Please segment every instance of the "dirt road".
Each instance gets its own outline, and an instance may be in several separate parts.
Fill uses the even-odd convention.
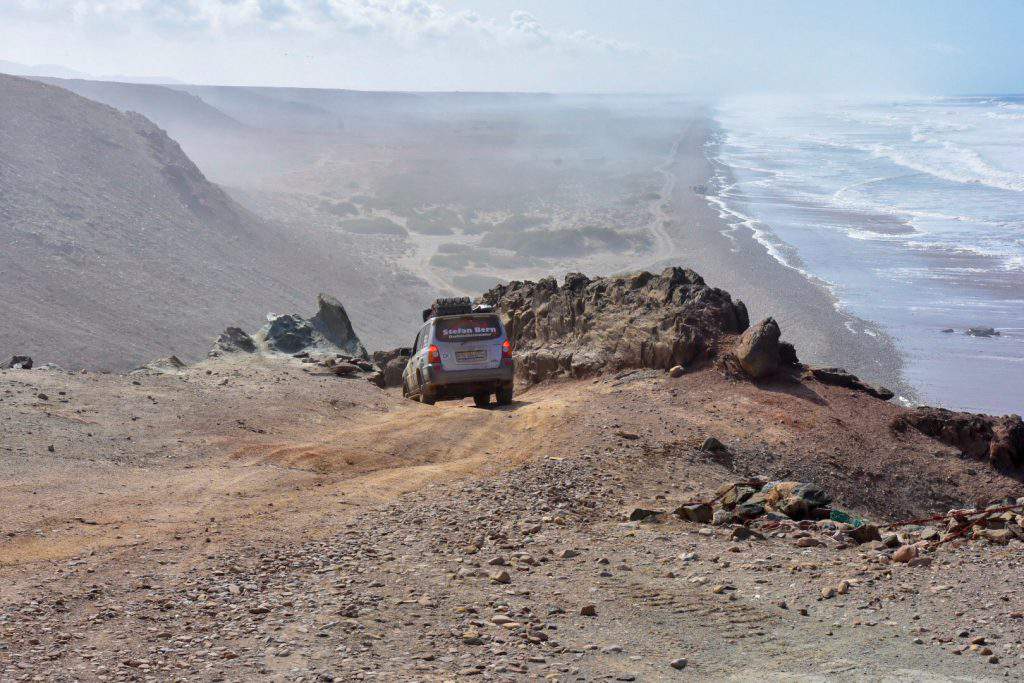
[[[33,371],[0,373],[5,476],[0,488],[5,514],[0,545],[0,677],[6,680],[352,680],[550,679],[993,680],[1020,675],[1022,623],[1017,589],[1022,554],[1018,545],[951,548],[927,568],[892,564],[882,551],[796,546],[793,538],[735,541],[727,529],[664,518],[658,524],[625,521],[634,507],[669,510],[749,471],[820,481],[852,509],[878,516],[942,509],[947,498],[1004,493],[1020,484],[982,472],[968,478],[964,462],[924,438],[901,440],[876,427],[886,416],[864,396],[824,386],[800,391],[727,382],[711,370],[674,380],[652,371],[533,387],[508,409],[478,410],[470,402],[417,405],[361,381],[315,375],[296,360],[203,363],[180,374],[130,377]],[[731,460],[712,459],[693,445],[712,433],[731,446]],[[821,591],[846,581],[844,592],[823,599]]]

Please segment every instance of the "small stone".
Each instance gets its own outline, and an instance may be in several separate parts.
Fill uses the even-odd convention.
[[[727,451],[727,448],[720,440],[713,436],[708,436],[702,443],[699,450],[712,453],[718,453]]]
[[[577,557],[579,554],[578,552],[572,549],[564,549],[559,553],[558,558],[561,559],[569,559]]]
[[[629,516],[629,521],[642,521],[656,517],[661,513],[659,511],[641,508],[635,508]]]
[[[899,546],[900,542],[899,538],[897,534],[891,533],[893,534],[888,534],[882,537],[882,543],[885,547],[890,548],[895,548]]]
[[[491,582],[498,584],[507,584],[511,583],[511,577],[507,571],[502,570],[494,572],[489,575]]]
[[[753,530],[745,526],[735,526],[730,535],[731,540],[740,541],[753,539],[758,540],[764,540],[765,538],[761,533]]]
[[[675,515],[683,519],[694,522],[704,524],[713,522],[713,509],[711,505],[704,503],[698,504],[684,505],[678,508],[674,512]]]
[[[896,550],[893,554],[892,559],[895,562],[906,563],[918,556],[918,548],[913,545],[903,545]]]
[[[684,369],[681,365],[677,365],[670,368],[668,372],[669,376],[673,378],[681,377],[684,373]]]
[[[849,530],[848,534],[859,544],[875,541],[881,541],[881,536],[878,527],[872,524],[864,524],[860,526]]]
[[[817,539],[812,537],[807,537],[799,538],[796,542],[795,546],[803,548],[816,547],[823,545],[823,543]]]
[[[685,658],[678,658],[671,661],[670,665],[673,669],[680,670],[684,669],[688,665],[688,660]]]
[[[830,586],[821,589],[820,594],[822,599],[829,599],[833,598],[836,594],[836,589]]]
[[[711,523],[715,526],[724,526],[733,523],[735,519],[734,514],[728,510],[721,509],[714,512]]]
[[[592,604],[581,606],[580,613],[581,616],[596,616],[596,606]]]

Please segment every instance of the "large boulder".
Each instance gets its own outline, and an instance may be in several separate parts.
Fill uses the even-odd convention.
[[[952,411],[945,409],[925,406],[905,412],[894,419],[891,426],[897,433],[912,428],[943,443],[958,449],[966,456],[980,460],[986,460],[997,469],[1019,469],[1024,467],[1024,422],[1019,415],[995,416]]]
[[[349,318],[342,304],[335,297],[322,293],[317,297],[318,311],[310,320],[312,327],[329,343],[341,349],[344,353],[357,358],[368,359],[369,355],[357,336]]]
[[[268,316],[268,325],[259,333],[269,350],[290,354],[297,353],[317,344],[318,342],[316,331],[308,320],[294,314]]]
[[[781,331],[775,320],[770,317],[763,320],[744,332],[736,344],[734,352],[739,365],[748,376],[754,379],[761,379],[775,374],[780,366],[780,341]]]
[[[408,361],[408,356],[402,355],[402,349],[395,349],[388,351],[377,351],[373,353],[372,359],[375,365],[381,369],[380,376],[375,383],[384,388],[401,386],[403,381],[403,374]]]
[[[517,360],[517,373],[525,380],[535,382],[555,375],[586,376],[605,370],[635,367],[669,369],[678,365],[683,367],[713,357],[720,338],[741,333],[749,324],[746,307],[721,289],[709,287],[695,271],[674,267],[657,275],[646,271],[617,276],[590,278],[579,273],[569,273],[561,287],[552,277],[535,282],[514,281],[506,285],[498,285],[483,295],[482,300],[501,311]]]

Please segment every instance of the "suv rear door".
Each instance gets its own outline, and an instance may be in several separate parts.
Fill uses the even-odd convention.
[[[447,316],[435,318],[432,337],[439,349],[443,369],[448,370],[486,369],[500,367],[504,332],[498,314],[484,313],[477,313],[457,316]]]

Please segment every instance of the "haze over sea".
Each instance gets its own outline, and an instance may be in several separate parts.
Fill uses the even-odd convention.
[[[969,410],[1004,413],[1024,411],[1024,95],[879,100],[767,98],[732,99],[718,105],[719,140],[710,149],[719,169],[710,200],[720,207],[733,230],[750,229],[776,258],[830,288],[842,308],[877,325],[895,340],[905,359],[904,374],[922,402]],[[1000,336],[981,338],[966,334],[967,327],[994,326]]]

